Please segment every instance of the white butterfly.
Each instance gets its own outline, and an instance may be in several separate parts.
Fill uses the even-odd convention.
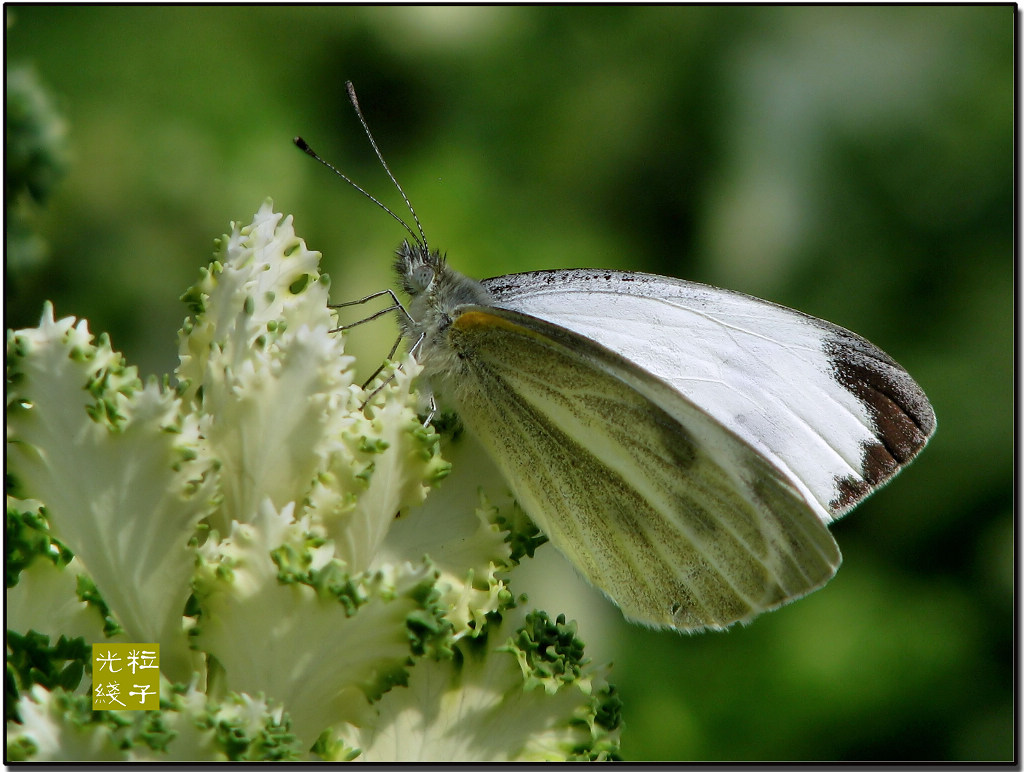
[[[397,251],[396,269],[411,302],[398,316],[427,388],[483,444],[527,513],[577,569],[636,622],[685,630],[726,627],[799,597],[829,581],[840,564],[840,551],[826,526],[888,480],[921,451],[935,428],[935,415],[924,393],[902,367],[866,340],[835,325],[754,297],[691,282],[640,273],[593,270],[553,270],[502,276],[478,282],[453,271],[423,237],[405,226],[412,236]],[[350,97],[366,127],[349,83]]]

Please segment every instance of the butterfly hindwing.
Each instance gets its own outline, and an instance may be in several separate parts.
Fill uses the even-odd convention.
[[[458,363],[439,384],[464,423],[488,449],[525,510],[588,580],[608,594],[629,617],[646,624],[686,630],[730,625],[802,595],[828,581],[841,561],[836,544],[812,506],[784,474],[738,436],[675,390],[604,347],[558,326],[507,309],[463,306],[445,335]]]

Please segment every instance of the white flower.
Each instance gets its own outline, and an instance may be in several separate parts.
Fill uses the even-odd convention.
[[[177,384],[140,381],[104,336],[94,340],[84,320],[57,319],[48,303],[38,328],[8,332],[8,660],[22,692],[8,730],[8,757],[39,760],[464,759],[614,758],[619,728],[615,693],[585,661],[574,627],[516,607],[506,576],[543,539],[503,492],[476,485],[470,452],[453,448],[456,474],[428,496],[452,468],[440,455],[439,436],[417,416],[414,360],[388,365],[371,400],[353,381],[353,363],[328,303],[328,278],[318,272],[319,253],[310,251],[268,200],[251,222],[219,240],[214,261],[184,298],[193,312],[180,333]],[[103,642],[104,629],[115,640],[161,644],[161,711],[117,713],[90,710],[85,644]],[[31,653],[48,668],[22,666]]]

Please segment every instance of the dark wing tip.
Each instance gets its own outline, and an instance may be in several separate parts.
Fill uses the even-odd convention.
[[[848,477],[836,482],[838,495],[829,505],[842,515],[874,490],[881,486],[911,461],[924,448],[936,427],[935,413],[923,390],[901,366],[875,346],[855,334],[843,330],[833,332],[826,345],[836,381],[857,397],[869,412],[873,423],[876,442],[865,443],[862,460],[863,473],[860,477]]]

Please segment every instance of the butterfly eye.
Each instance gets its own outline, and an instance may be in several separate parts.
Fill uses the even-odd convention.
[[[435,275],[434,269],[428,265],[421,265],[412,269],[408,275],[408,279],[410,292],[414,293],[426,291],[434,281]]]

